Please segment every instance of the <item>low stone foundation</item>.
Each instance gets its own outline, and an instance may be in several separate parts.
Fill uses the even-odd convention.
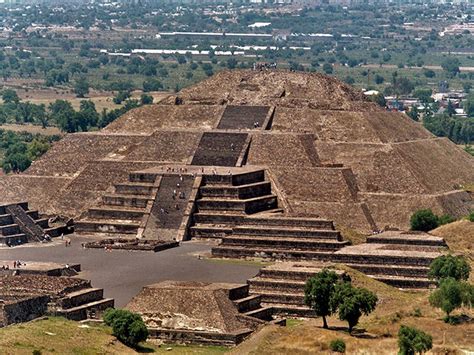
[[[151,251],[156,252],[175,247],[179,246],[179,242],[175,241],[150,240],[142,239],[138,239],[112,238],[102,240],[85,243],[83,247],[90,248],[111,249],[118,250],[126,250],[147,251]]]

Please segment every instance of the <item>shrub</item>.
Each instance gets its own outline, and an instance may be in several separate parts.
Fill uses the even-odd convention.
[[[447,255],[443,255],[433,260],[430,265],[429,277],[438,281],[447,278],[452,278],[456,280],[466,280],[469,278],[470,270],[471,270],[470,266],[463,256],[459,256]]]
[[[376,295],[370,291],[364,288],[353,287],[350,282],[341,282],[336,285],[333,297],[331,299],[331,310],[338,309],[339,320],[347,320],[350,334],[354,326],[358,323],[359,319],[363,314],[367,315],[375,309],[378,299]]]
[[[330,305],[330,300],[334,293],[336,282],[338,281],[338,277],[336,273],[327,269],[323,269],[323,270],[307,281],[305,287],[305,296],[304,301],[310,308],[314,310],[316,315],[322,317],[323,321],[323,327],[328,328],[326,317],[330,315],[334,312]]]
[[[436,228],[438,225],[438,217],[429,209],[423,209],[417,211],[412,215],[410,219],[411,229],[418,231],[424,231],[426,232]]]
[[[439,226],[451,223],[455,221],[455,220],[456,219],[449,215],[438,216],[438,224]]]
[[[422,331],[415,328],[402,325],[399,330],[398,335],[399,355],[409,355],[417,353],[422,353],[431,349],[432,347],[432,336]]]
[[[468,220],[471,222],[474,222],[474,211],[472,211],[468,216]]]
[[[472,307],[474,300],[474,286],[467,283],[458,281],[452,278],[441,279],[440,287],[431,294],[429,298],[430,304],[434,307],[442,309],[446,313],[445,322],[450,323],[451,321],[451,312],[462,306]]]
[[[114,309],[108,309],[104,314],[104,323],[112,327],[113,335],[123,343],[128,346],[136,348],[139,343],[146,340],[148,336],[148,330],[140,315],[126,310]]]
[[[340,339],[336,339],[331,341],[330,346],[331,351],[335,352],[344,353],[345,353],[346,347],[344,340]]]

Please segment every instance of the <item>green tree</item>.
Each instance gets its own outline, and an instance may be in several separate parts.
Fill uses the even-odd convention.
[[[143,105],[152,104],[153,102],[153,97],[150,95],[142,94],[140,98],[141,104]]]
[[[146,341],[148,337],[148,330],[140,315],[127,310],[115,309],[108,309],[104,314],[104,323],[112,327],[113,333],[120,341],[126,345],[136,348],[140,342]]]
[[[432,336],[416,328],[403,325],[401,325],[398,333],[398,337],[399,355],[408,355],[421,354],[431,349],[432,347]]]
[[[461,282],[451,278],[445,278],[440,281],[439,288],[432,293],[429,298],[430,304],[434,307],[442,309],[446,313],[445,322],[452,322],[451,314],[454,310],[461,307],[461,306],[472,307],[474,300],[474,287],[466,282]]]
[[[369,96],[369,100],[376,103],[377,104],[382,107],[385,107],[386,105],[386,101],[384,95],[381,93],[380,93],[373,95]]]
[[[434,259],[430,265],[430,270],[428,276],[433,279],[439,281],[446,278],[452,278],[459,281],[468,279],[471,269],[469,264],[463,256],[454,256],[450,254],[446,255],[443,255]]]
[[[470,117],[474,117],[474,94],[470,94],[466,99],[464,103],[463,102],[463,107],[466,114]]]
[[[455,108],[454,107],[451,101],[448,101],[448,104],[446,108],[446,114],[450,116],[450,117],[456,114]]]
[[[76,80],[74,87],[74,91],[77,97],[80,98],[84,98],[89,92],[89,84],[85,77],[80,76],[79,79]]]
[[[350,282],[341,282],[336,285],[333,297],[331,299],[330,305],[332,310],[338,309],[339,320],[344,320],[348,322],[349,332],[350,334],[352,331],[354,326],[357,325],[360,318],[363,314],[367,315],[375,309],[378,299],[376,295],[370,291],[364,288],[354,288]]]
[[[460,63],[458,59],[454,57],[452,58],[448,58],[444,60],[441,64],[441,66],[448,74],[448,75],[452,77],[458,74],[460,71],[459,67]]]
[[[2,99],[4,102],[5,103],[13,103],[17,104],[20,100],[15,90],[11,89],[6,89],[2,91]]]
[[[59,100],[59,99],[49,105],[50,115],[51,117],[57,124],[62,131],[70,133],[77,132],[79,127],[76,114],[70,102],[63,100]]]
[[[331,64],[329,63],[324,63],[323,67],[322,68],[324,72],[324,73],[328,74],[332,74],[333,72],[333,68]]]
[[[414,106],[412,106],[410,110],[409,110],[407,114],[412,120],[417,121],[419,120],[419,116],[418,109]]]
[[[424,209],[416,211],[411,217],[410,220],[411,229],[418,231],[423,231],[427,232],[438,227],[438,217],[429,209]]]
[[[323,270],[307,281],[305,287],[305,295],[304,300],[306,305],[308,305],[314,311],[317,316],[321,316],[323,320],[323,327],[327,329],[328,326],[326,317],[331,315],[334,312],[330,305],[330,301],[334,293],[336,282],[338,281],[338,277],[336,273],[327,269],[323,269]]]

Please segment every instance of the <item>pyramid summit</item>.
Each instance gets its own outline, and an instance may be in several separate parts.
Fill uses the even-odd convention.
[[[337,224],[366,232],[387,226],[407,229],[411,213],[421,208],[431,208],[436,213],[457,216],[468,214],[473,202],[471,195],[459,187],[474,182],[474,159],[446,138],[438,138],[403,114],[389,112],[367,101],[363,94],[336,79],[319,74],[298,73],[285,71],[259,71],[238,70],[221,72],[200,83],[168,97],[158,104],[141,107],[130,111],[100,131],[67,135],[21,175],[0,176],[0,204],[27,201],[34,208],[50,214],[61,214],[91,223],[85,225],[100,231],[131,230],[146,233],[150,224],[163,231],[190,227],[192,220],[184,227],[179,222],[194,210],[187,203],[193,195],[198,207],[225,206],[249,215],[264,208],[281,212],[288,217],[308,217],[332,220]],[[232,203],[218,200],[209,184],[214,176],[224,180],[230,175],[230,186],[241,186],[227,193],[236,195]],[[190,178],[180,180],[184,199],[172,194],[177,177],[170,172],[204,176],[200,181]],[[248,180],[246,185],[234,183],[239,179],[246,180],[260,171],[266,174],[260,181]],[[159,212],[173,209],[174,221],[164,222]],[[115,213],[122,214],[120,220],[129,222],[127,226],[108,223]],[[148,218],[146,225],[141,224],[143,211],[156,219]],[[100,218],[105,219],[104,226],[90,226]],[[148,178],[160,176],[160,182]]]

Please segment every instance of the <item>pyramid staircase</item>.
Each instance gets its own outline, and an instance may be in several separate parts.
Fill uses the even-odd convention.
[[[104,290],[100,288],[95,288],[91,286],[90,281],[83,280],[85,281],[73,289],[67,290],[62,294],[52,299],[48,307],[48,313],[57,316],[62,316],[68,319],[77,321],[96,317],[108,308],[114,308],[114,298],[103,298]]]
[[[367,243],[351,247],[335,253],[332,258],[333,261],[343,263],[352,268],[364,273],[370,277],[395,287],[407,289],[407,288],[416,289],[435,287],[435,282],[428,278],[429,266],[434,259],[443,254],[444,250],[447,246],[445,242],[442,238],[423,233],[417,234],[414,232],[393,234],[389,232],[367,237]]]
[[[30,242],[37,242],[43,240],[43,236],[46,234],[53,238],[58,236],[62,233],[67,231],[64,226],[53,227],[49,226],[49,219],[41,217],[38,211],[34,210],[29,210],[28,202],[19,203],[0,206],[0,244],[12,246]]]
[[[324,268],[330,266],[313,262],[283,262],[261,268],[256,276],[248,280],[249,289],[249,293],[255,296],[259,296],[263,306],[273,308],[273,314],[279,316],[302,317],[315,317],[314,313],[304,302],[304,291],[306,281]],[[336,269],[334,270],[340,277],[345,273]]]
[[[243,284],[245,285],[235,285],[237,286],[228,290],[228,294],[229,298],[234,304],[242,315],[249,317],[252,317],[265,322],[269,322],[273,321],[273,311],[272,307],[264,306],[261,305],[261,297],[258,295],[249,295],[249,285]]]
[[[266,180],[264,170],[258,170],[232,175],[228,174],[224,175],[203,175],[198,199],[196,201],[196,210],[193,216],[194,225],[190,229],[190,235],[194,238],[202,238],[206,239],[221,238],[232,232],[232,228],[242,223],[248,215],[255,214],[261,212],[281,212],[277,207],[278,205],[277,196],[272,193],[271,188],[271,182]]]
[[[101,203],[97,206],[90,208],[86,213],[75,225],[75,231],[78,233],[102,233],[112,235],[124,235],[137,236],[142,220],[147,212],[147,208],[151,208],[158,189],[159,181],[155,185],[156,176],[150,179],[143,181],[139,175],[134,174],[130,174],[128,182],[118,184],[114,185],[114,192],[103,195]]]

